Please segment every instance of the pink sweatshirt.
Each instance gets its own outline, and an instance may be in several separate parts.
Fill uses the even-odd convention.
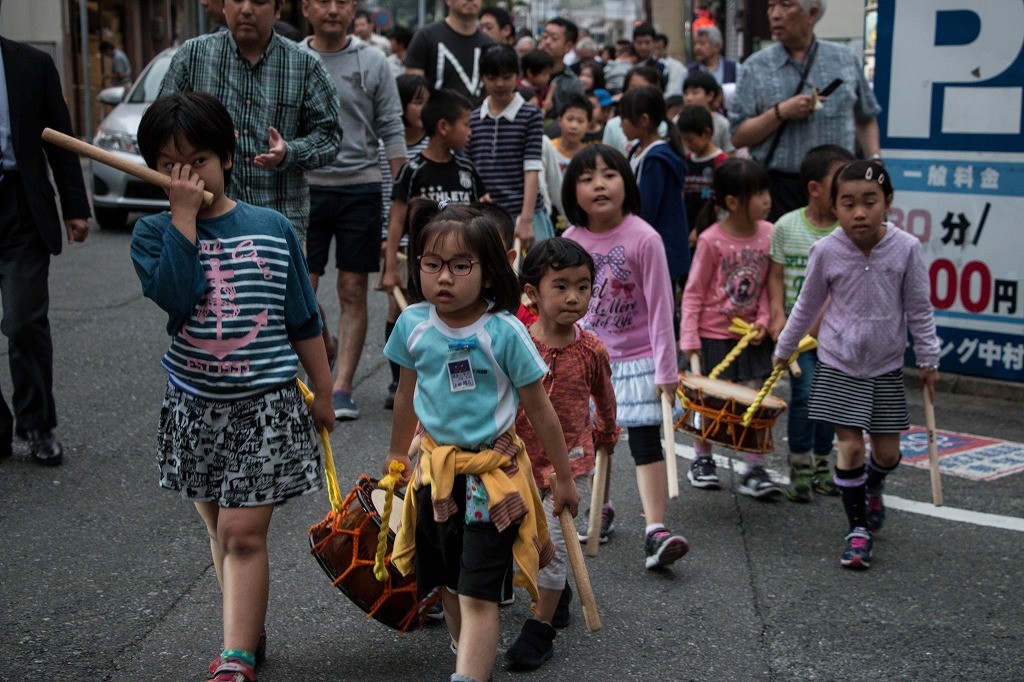
[[[583,227],[571,226],[562,235],[579,243],[595,259],[596,271],[595,284],[588,312],[583,321],[585,327],[595,333],[605,344],[612,362],[653,358],[655,363],[655,381],[659,384],[675,383],[678,378],[673,322],[674,301],[664,245],[658,233],[645,221],[634,215],[628,215],[615,229],[604,233],[593,233]]]
[[[767,327],[770,320],[767,280],[770,262],[769,251],[772,224],[766,221],[758,221],[756,234],[747,238],[737,238],[727,235],[716,222],[700,235],[683,296],[680,347],[685,350],[701,349],[700,338],[721,339],[736,339],[728,329],[733,318],[738,317],[751,324],[755,323]]]

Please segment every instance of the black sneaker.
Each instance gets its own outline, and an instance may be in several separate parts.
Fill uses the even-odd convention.
[[[28,431],[26,435],[29,442],[31,453],[34,460],[39,464],[50,466],[61,465],[63,458],[63,447],[55,435],[54,431],[49,430],[47,431]]]
[[[768,499],[773,498],[781,494],[780,488],[773,482],[768,474],[763,467],[758,465],[749,468],[737,490],[742,494],[750,496],[758,499]]]
[[[858,527],[850,531],[845,537],[846,544],[841,557],[841,566],[853,569],[866,569],[870,567],[873,540],[870,532],[866,528]]]
[[[563,629],[569,625],[571,619],[569,606],[573,597],[573,591],[567,581],[561,594],[552,618],[551,625],[557,629]]]
[[[645,538],[645,567],[649,569],[667,566],[681,558],[688,552],[689,547],[688,543],[684,537],[673,534],[664,527],[647,534]]]
[[[525,622],[518,638],[508,650],[505,655],[508,669],[515,671],[535,670],[552,657],[553,653],[553,642],[557,634],[556,630],[549,624],[534,619],[530,619]]]
[[[610,534],[614,529],[615,511],[614,507],[611,503],[607,503],[602,506],[599,543],[604,544],[608,542],[610,538]],[[587,542],[589,538],[589,518],[590,514],[589,509],[578,515],[578,517],[584,525],[583,530],[577,529],[577,537],[581,543]]]
[[[691,462],[687,477],[693,487],[705,489],[720,489],[720,482],[717,473],[717,468],[711,456],[703,456],[696,458]]]
[[[868,491],[866,495],[866,505],[867,525],[868,531],[875,532],[881,529],[884,523],[885,517],[885,510],[882,495],[882,489],[875,491]]]
[[[430,609],[426,614],[426,618],[431,620],[440,621],[444,620],[445,616],[444,611],[443,601],[440,598]]]
[[[394,409],[395,395],[397,390],[398,384],[393,382],[389,385],[388,390],[388,394],[384,402],[384,408],[390,410]]]

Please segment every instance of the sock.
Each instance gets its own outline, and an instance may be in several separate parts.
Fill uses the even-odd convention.
[[[234,659],[251,667],[255,666],[255,654],[246,650],[236,649],[224,649],[221,655],[222,660]]]
[[[695,441],[694,446],[694,450],[698,457],[711,457],[712,453],[712,447],[709,441]]]
[[[649,524],[646,527],[645,533],[649,535],[653,532],[659,530],[664,530],[665,528],[664,523],[655,523]]]
[[[332,394],[335,395],[341,394],[346,396],[351,397],[352,393],[352,390],[338,389],[334,390]]]
[[[395,384],[399,383],[400,367],[398,364],[389,360],[389,362],[392,378],[392,383]],[[396,324],[392,322],[385,322],[385,343],[388,341],[395,328]]]
[[[893,466],[886,468],[877,463],[872,455],[870,456],[866,466],[867,475],[866,486],[868,491],[873,495],[881,494],[884,487],[886,476],[897,468],[902,457],[902,455]]]
[[[765,459],[765,455],[760,453],[744,452],[742,454],[747,467],[747,473],[758,467],[763,467]]]
[[[839,489],[844,509],[847,515],[851,530],[857,527],[867,527],[866,510],[866,496],[865,483],[867,479],[865,472],[865,467],[862,465],[853,469],[844,469],[836,468],[834,481]]]
[[[465,674],[459,673],[453,673],[450,678],[451,682],[479,682],[477,679]]]

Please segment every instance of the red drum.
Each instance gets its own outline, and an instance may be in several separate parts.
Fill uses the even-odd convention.
[[[427,614],[439,597],[439,593],[423,600],[418,599],[415,575],[402,576],[390,563],[396,532],[401,524],[402,496],[396,492],[397,503],[393,507],[388,536],[386,564],[389,576],[386,582],[379,582],[372,573],[380,528],[380,515],[384,507],[385,491],[377,487],[377,481],[362,474],[356,486],[344,501],[340,514],[332,511],[319,523],[309,529],[311,552],[335,586],[371,617],[391,628],[404,632],[421,628]]]
[[[766,396],[748,426],[742,426],[743,414],[755,401],[758,391],[745,386],[702,376],[680,373],[680,384],[684,413],[675,425],[677,429],[691,433],[704,440],[722,444],[737,450],[764,454],[775,449],[772,428],[776,418],[786,409],[786,402],[772,395]]]

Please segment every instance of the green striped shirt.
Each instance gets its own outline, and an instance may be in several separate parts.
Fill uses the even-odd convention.
[[[838,221],[828,228],[818,228],[809,221],[806,215],[806,208],[801,208],[785,214],[778,219],[772,232],[769,252],[771,260],[783,266],[785,291],[785,311],[788,316],[791,312],[804,281],[810,246],[820,239],[828,235],[839,225]]]
[[[233,198],[281,212],[292,222],[304,243],[309,214],[309,195],[305,172],[331,163],[340,149],[341,131],[337,123],[339,110],[338,95],[331,79],[319,58],[274,33],[261,59],[253,65],[240,52],[230,31],[222,31],[188,40],[174,56],[161,87],[161,96],[181,92],[203,91],[212,94],[224,104],[235,122],[238,143],[227,194]],[[252,162],[254,157],[269,151],[269,126],[280,132],[286,144],[286,156],[277,168],[261,169]]]

